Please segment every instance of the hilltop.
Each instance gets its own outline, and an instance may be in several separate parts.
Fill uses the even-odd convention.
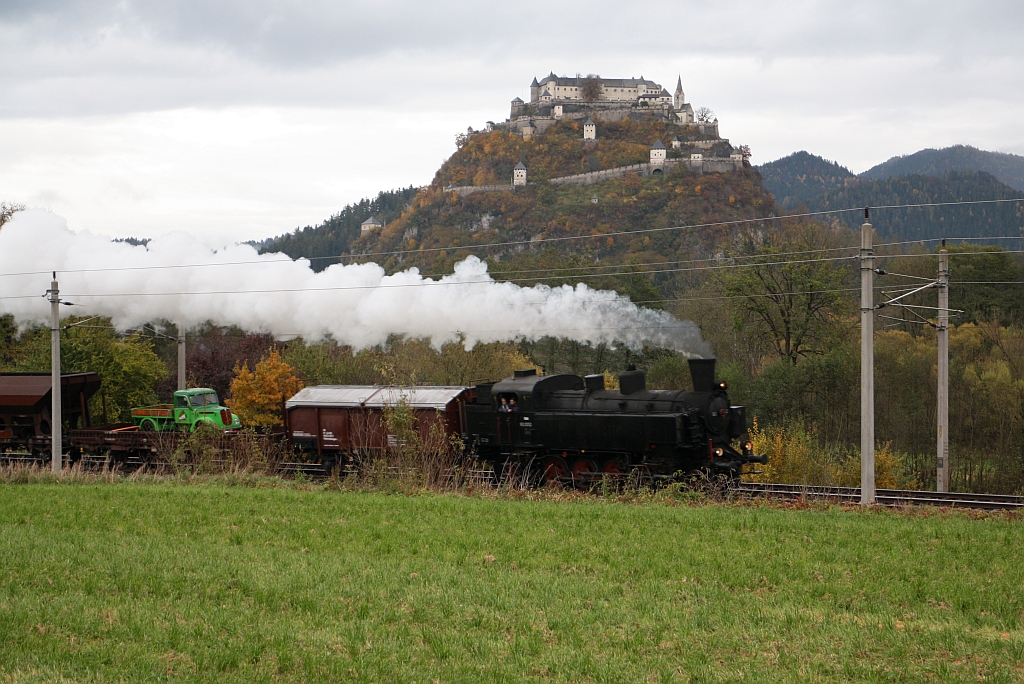
[[[812,202],[824,192],[844,186],[847,180],[855,178],[855,174],[845,167],[837,163],[809,153],[805,151],[800,151],[781,159],[761,165],[758,169],[761,173],[764,187],[770,191],[779,205],[788,209],[794,208],[801,203]]]
[[[1024,191],[1024,157],[1018,155],[980,150],[971,146],[958,145],[940,149],[927,149],[908,155],[894,157],[860,174],[862,178],[877,180],[896,176],[915,175],[936,176],[955,171],[982,171],[990,174],[1006,185],[1017,190]]]

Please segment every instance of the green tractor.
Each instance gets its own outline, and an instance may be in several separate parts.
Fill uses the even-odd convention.
[[[208,387],[175,391],[172,404],[133,408],[131,412],[133,422],[141,431],[169,431],[173,430],[194,432],[202,424],[222,430],[233,430],[241,427],[241,420],[228,407],[222,406],[216,392]]]

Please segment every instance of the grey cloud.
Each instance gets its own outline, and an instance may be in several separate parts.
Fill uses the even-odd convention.
[[[762,2],[724,2],[652,0],[631,4],[625,13],[620,4],[600,1],[503,4],[451,0],[439,2],[329,2],[325,0],[9,0],[0,5],[0,41],[13,58],[0,61],[0,116],[46,116],[239,105],[363,106],[373,104],[459,106],[489,90],[517,89],[539,70],[595,71],[600,64],[621,75],[639,75],[641,62],[667,71],[646,76],[668,80],[672,66],[732,57],[758,61],[771,74],[773,64],[789,59],[834,61],[837,82],[734,84],[737,89],[769,92],[828,91],[855,107],[875,94],[884,98],[901,88],[942,95],[944,77],[952,99],[972,90],[992,90],[994,82],[1019,83],[1024,64],[1019,48],[1024,2],[887,2],[879,0],[839,3],[817,0]],[[912,57],[933,65],[914,69],[904,86],[890,84],[895,70]],[[721,72],[712,75],[692,74],[696,83],[730,78]],[[455,95],[439,102],[439,90]]]

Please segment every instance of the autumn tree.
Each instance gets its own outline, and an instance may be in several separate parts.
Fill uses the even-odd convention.
[[[231,384],[232,399],[226,402],[239,417],[245,425],[258,426],[283,425],[282,404],[301,389],[304,383],[296,376],[293,367],[283,361],[278,350],[272,347],[266,356],[257,363],[254,371],[250,370],[247,362],[234,368],[235,377]]]
[[[591,74],[583,81],[581,89],[581,94],[584,100],[588,102],[596,101],[602,95],[603,87],[599,76]]]
[[[746,320],[753,320],[758,328],[755,332],[767,338],[780,358],[794,365],[801,357],[822,352],[830,335],[841,321],[849,305],[844,290],[849,284],[852,273],[852,260],[837,258],[834,249],[850,237],[818,222],[792,222],[778,230],[747,233],[742,258],[723,277],[726,294],[732,298],[737,325]]]

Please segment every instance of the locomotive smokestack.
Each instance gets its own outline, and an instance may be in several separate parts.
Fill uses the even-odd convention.
[[[700,359],[690,358],[689,363],[694,392],[711,392],[714,388],[714,381],[716,358],[710,358]]]

